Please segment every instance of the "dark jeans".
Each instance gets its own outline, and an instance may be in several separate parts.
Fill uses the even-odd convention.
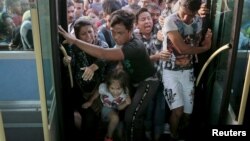
[[[147,80],[149,81],[144,81],[140,83],[138,87],[137,87],[130,106],[128,106],[125,112],[125,121],[126,135],[127,141],[135,141],[142,140],[144,137],[145,130],[144,129],[144,124],[145,116],[147,112],[147,108],[149,104],[149,103],[155,95],[157,91],[159,85],[159,81],[153,80]]]

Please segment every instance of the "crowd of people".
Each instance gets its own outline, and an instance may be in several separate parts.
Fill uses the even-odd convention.
[[[0,0],[0,44],[7,45],[13,50],[34,50],[33,43],[32,29],[31,22],[31,17],[30,12],[29,1],[27,0]]]
[[[203,38],[202,31],[203,18],[209,11],[204,3],[200,0],[134,0],[95,0],[91,1],[87,0],[67,0],[67,15],[68,27],[66,30],[58,25],[58,31],[66,40],[68,44],[67,50],[70,57],[64,57],[63,61],[65,65],[72,64],[74,80],[77,88],[79,87],[79,93],[82,97],[81,102],[74,112],[75,125],[82,133],[87,140],[95,140],[95,129],[91,123],[92,122],[96,124],[96,119],[106,123],[107,129],[104,141],[121,140],[125,140],[129,141],[146,139],[155,141],[159,140],[164,130],[164,123],[168,122],[170,126],[170,140],[177,140],[181,138],[180,129],[188,128],[190,116],[192,114],[195,90],[194,85],[195,78],[194,73],[194,64],[197,59],[196,55],[207,51],[211,48],[212,31],[208,28]],[[117,129],[118,138],[114,137]],[[166,114],[166,108],[171,110]]]

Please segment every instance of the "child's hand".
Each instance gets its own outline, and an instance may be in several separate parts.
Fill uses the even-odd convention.
[[[131,104],[131,98],[129,97],[128,96],[125,100],[126,104],[129,105]]]
[[[92,104],[91,102],[87,102],[83,104],[82,107],[82,108],[86,109],[90,107]]]

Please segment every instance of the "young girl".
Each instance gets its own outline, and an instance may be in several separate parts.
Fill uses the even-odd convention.
[[[82,108],[88,108],[92,103],[93,99],[97,98],[98,96],[97,95],[100,95],[100,98],[103,104],[102,113],[101,111],[103,121],[107,121],[108,123],[108,127],[107,134],[104,141],[112,141],[113,134],[119,122],[119,116],[118,112],[124,109],[131,103],[131,99],[128,93],[129,93],[128,86],[128,81],[127,74],[123,71],[120,69],[116,69],[108,75],[107,80],[105,83],[101,83],[99,87],[99,93],[95,96],[89,101],[84,104]]]

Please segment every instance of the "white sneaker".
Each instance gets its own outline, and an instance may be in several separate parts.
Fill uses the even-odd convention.
[[[164,126],[164,132],[162,133],[166,134],[170,134],[170,125],[167,123],[165,123]]]

